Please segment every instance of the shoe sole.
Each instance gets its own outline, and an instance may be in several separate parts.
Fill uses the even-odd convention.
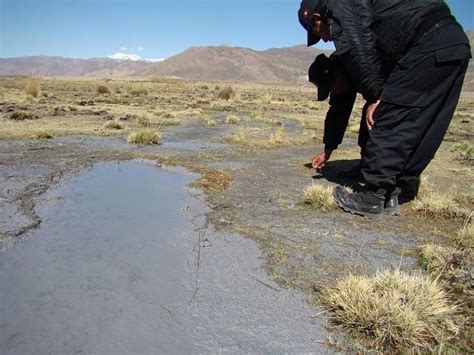
[[[388,209],[384,209],[384,213],[388,216],[392,216],[390,217],[397,216],[401,216],[402,214],[400,210],[399,209],[395,210]]]
[[[354,210],[343,205],[336,199],[336,203],[339,207],[345,211],[355,215],[364,216],[362,217],[367,217],[374,220],[381,220],[383,217],[383,213],[379,214],[372,214]]]

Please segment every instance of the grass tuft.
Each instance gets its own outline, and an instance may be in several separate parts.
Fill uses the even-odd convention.
[[[457,143],[452,147],[451,152],[455,154],[455,159],[456,159],[462,162],[472,162],[474,159],[474,145],[467,141],[463,141],[465,142],[461,142]]]
[[[104,124],[104,128],[107,129],[111,129],[120,130],[124,128],[124,124],[117,120],[110,120],[112,121],[108,121]]]
[[[435,191],[433,186],[426,177],[422,177],[422,179],[417,197],[414,201],[412,205],[413,210],[426,217],[441,217],[445,218],[466,217],[466,211],[461,210],[455,200],[452,194],[441,193]]]
[[[286,143],[286,139],[285,132],[283,127],[280,127],[275,133],[271,134],[267,143],[267,146],[271,147],[278,146],[282,145],[282,144]]]
[[[139,116],[137,120],[137,124],[142,127],[148,127],[152,124],[151,123],[150,119],[146,116]]]
[[[226,123],[231,124],[237,124],[241,121],[240,120],[237,116],[233,115],[229,115],[226,119]]]
[[[97,89],[97,93],[101,95],[105,94],[109,94],[111,93],[108,87],[107,87],[103,85],[99,85]]]
[[[10,114],[9,119],[12,120],[17,121],[32,120],[39,119],[39,116],[31,112],[17,111]]]
[[[159,144],[161,139],[161,130],[154,128],[142,128],[129,134],[127,141],[130,144],[146,145],[150,145]]]
[[[331,187],[315,184],[314,183],[307,187],[304,191],[304,203],[308,204],[317,209],[324,211],[330,211],[336,209],[336,206]]]
[[[215,127],[217,124],[216,120],[209,117],[210,116],[206,116],[204,117],[204,121],[208,126],[213,127]]]
[[[236,95],[235,91],[234,90],[231,86],[227,86],[223,88],[218,92],[218,98],[226,100],[229,100],[235,97]]]
[[[42,140],[52,139],[54,137],[51,134],[45,131],[40,131],[42,132],[37,132],[33,135],[33,139]]]
[[[39,95],[40,89],[40,85],[37,79],[33,78],[29,78],[26,83],[25,88],[25,93],[30,96],[37,98]]]
[[[146,87],[142,85],[140,86],[132,87],[129,91],[130,95],[135,96],[139,96],[143,95],[144,96],[148,95],[148,91]]]
[[[395,349],[399,351],[405,349],[428,349],[432,346],[443,342],[447,339],[456,335],[459,331],[455,316],[458,310],[457,306],[450,303],[446,293],[438,283],[419,273],[408,274],[397,269],[380,271],[373,277],[351,275],[340,281],[334,286],[323,291],[322,299],[332,312],[331,318],[337,325],[347,329],[355,329],[367,335],[374,346],[379,349]]]
[[[273,97],[272,99],[272,95],[268,94],[267,94],[265,95],[261,98],[262,105],[263,104],[271,104]]]

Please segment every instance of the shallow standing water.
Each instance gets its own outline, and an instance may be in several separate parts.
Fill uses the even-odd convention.
[[[187,353],[224,351],[237,352],[326,352],[320,343],[326,335],[322,327],[311,315],[316,312],[307,307],[302,294],[280,289],[268,279],[262,268],[263,260],[255,244],[238,236],[217,235],[200,227],[205,221],[200,215],[206,211],[203,204],[184,186],[196,177],[179,170],[165,170],[139,161],[100,165],[73,178],[42,196],[36,207],[43,224],[26,239],[0,254],[0,354],[52,353]]]

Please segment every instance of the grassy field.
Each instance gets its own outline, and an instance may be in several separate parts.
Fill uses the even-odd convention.
[[[293,243],[261,236],[256,231],[268,229],[266,225],[237,224],[231,229],[223,222],[238,217],[238,211],[233,209],[234,195],[252,194],[249,189],[265,190],[266,186],[239,185],[239,170],[223,171],[204,166],[224,161],[230,150],[242,160],[256,164],[265,172],[265,162],[276,156],[281,160],[293,154],[285,169],[286,174],[300,174],[302,180],[307,173],[300,167],[311,161],[312,155],[298,156],[298,149],[311,149],[315,155],[321,148],[325,115],[329,104],[316,102],[313,86],[291,86],[198,82],[159,78],[147,81],[49,78],[3,77],[0,81],[0,141],[46,141],[63,136],[93,136],[118,138],[135,146],[159,146],[165,139],[172,140],[180,126],[191,127],[200,139],[232,147],[216,155],[195,154],[193,163],[184,163],[178,158],[165,160],[169,164],[182,165],[203,176],[193,185],[208,192],[217,207],[228,201],[229,208],[217,211],[209,218],[219,228],[249,236],[258,242],[267,258],[268,271],[279,284],[309,292],[317,306],[327,307],[335,324],[349,331],[351,341],[345,344],[346,349],[371,349],[401,351],[411,348],[423,351],[444,351],[464,352],[472,349],[473,300],[474,295],[472,214],[474,203],[474,174],[473,170],[474,134],[474,99],[461,99],[447,136],[437,155],[424,174],[419,198],[402,207],[408,222],[380,226],[351,216],[342,234],[350,235],[352,229],[362,228],[369,233],[391,230],[393,234],[420,231],[419,244],[410,253],[419,260],[419,268],[423,274],[384,270],[377,274],[357,275],[356,269],[341,271],[333,282],[326,282],[314,296],[307,286],[319,273],[309,268],[299,269],[300,262],[294,253],[311,253],[311,238]],[[296,234],[305,228],[304,224],[297,225],[297,212],[314,213],[336,220],[341,218],[330,192],[334,182],[321,177],[309,184],[298,186],[279,186],[277,191],[267,190],[274,206],[293,223],[286,226],[285,235]],[[330,158],[336,163],[358,159],[357,132],[363,101],[358,97],[344,143]],[[440,319],[426,313],[424,295],[433,297],[442,307]],[[377,295],[376,299],[349,298],[351,292],[371,292]],[[426,292],[420,294],[412,284],[426,284]],[[228,196],[222,197],[222,192],[228,189],[234,178],[236,182]],[[347,306],[347,302],[368,311],[360,316],[359,310]],[[410,283],[410,290],[393,286],[397,283]],[[253,160],[256,152],[266,159]],[[405,301],[413,294],[417,302]],[[411,326],[409,334],[399,330]],[[380,304],[384,296],[388,304]]]

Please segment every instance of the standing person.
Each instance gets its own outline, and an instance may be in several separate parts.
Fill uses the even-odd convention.
[[[384,201],[391,196],[398,196],[402,178],[414,178],[419,176],[433,158],[443,139],[453,115],[459,98],[470,55],[469,42],[462,28],[451,14],[447,5],[441,0],[303,0],[298,13],[300,22],[308,33],[308,47],[321,40],[334,41],[337,54],[360,92],[369,103],[366,116],[369,138],[364,154],[362,174],[367,182],[366,190],[352,194],[338,185],[333,192],[338,205],[348,212],[371,217],[381,217],[384,209]],[[391,70],[387,77],[383,74],[383,63],[388,63]]]

